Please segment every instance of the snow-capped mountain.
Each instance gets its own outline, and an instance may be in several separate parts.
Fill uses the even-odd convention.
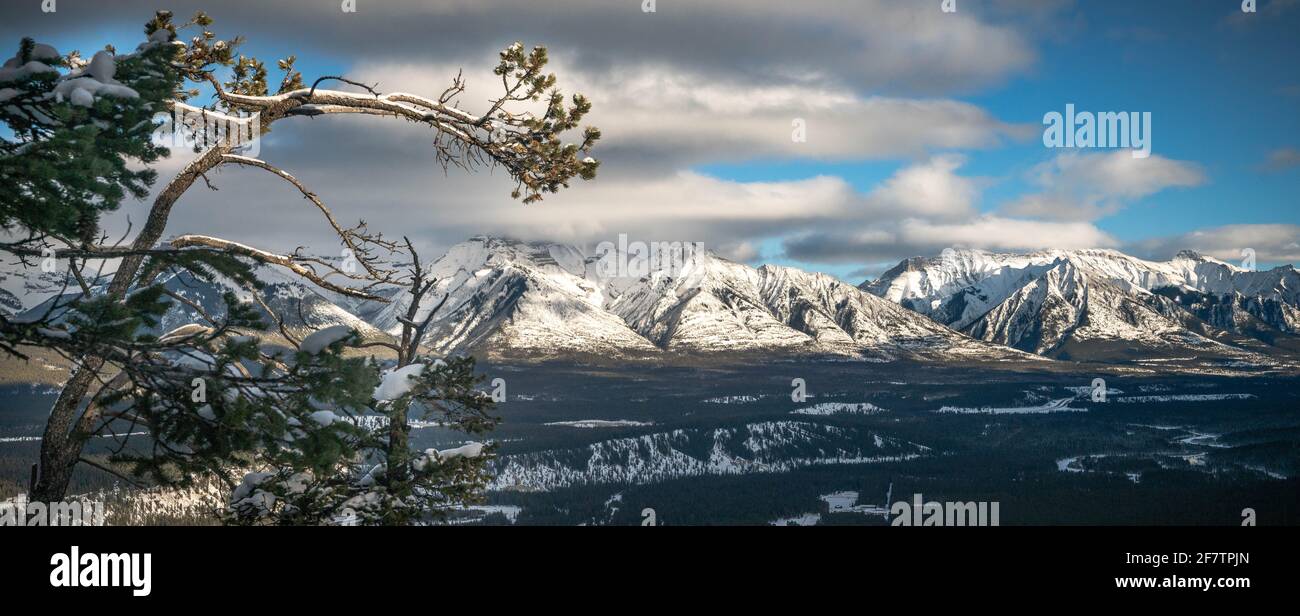
[[[1103,353],[1140,354],[1163,349],[1232,356],[1268,351],[1265,344],[1289,339],[1300,327],[1300,275],[1291,265],[1260,272],[1250,271],[1185,250],[1168,262],[1145,261],[1111,250],[1044,251],[1027,254],[998,254],[975,250],[947,250],[940,258],[910,258],[861,288],[980,339],[1044,355],[1066,357]]]
[[[578,355],[609,358],[670,358],[752,353],[767,356],[826,355],[880,361],[914,358],[948,360],[1004,358],[1033,359],[1025,354],[976,340],[829,276],[776,266],[750,267],[701,251],[687,251],[663,265],[625,271],[606,267],[612,262],[637,262],[625,247],[613,252],[586,251],[570,245],[478,237],[456,245],[427,267],[438,284],[424,299],[415,320],[423,320],[439,302],[424,342],[437,352],[470,352],[495,357]],[[316,287],[269,265],[255,270],[263,285],[258,298],[295,333],[337,324],[352,326],[371,339],[400,334],[410,299],[397,286],[377,291],[392,302],[363,301]],[[251,293],[228,281],[205,282],[187,274],[169,274],[160,281],[181,299],[156,329],[161,332],[223,314],[222,293],[232,291],[244,298]],[[43,314],[49,300],[29,309],[29,314]]]
[[[944,361],[1028,360],[1036,355],[1075,360],[1127,360],[1176,356],[1266,362],[1270,355],[1300,352],[1300,277],[1291,266],[1257,273],[1185,251],[1169,262],[1144,261],[1110,250],[1050,251],[1019,255],[947,250],[942,258],[906,260],[874,282],[856,287],[827,275],[770,265],[754,268],[702,251],[687,251],[670,267],[624,272],[608,268],[610,257],[622,262],[634,257],[626,252],[590,251],[564,244],[477,237],[456,245],[427,267],[438,282],[416,314],[419,321],[446,296],[427,333],[425,344],[438,352],[468,352],[498,358],[580,356],[619,359],[646,358],[666,360],[746,353],[762,357],[833,356],[878,361],[914,359]],[[355,328],[371,340],[398,334],[410,300],[398,287],[378,290],[389,302],[365,301],[321,289],[275,267],[260,267],[260,298],[295,333],[341,323]],[[223,314],[222,293],[250,294],[228,281],[204,282],[186,274],[168,274],[166,288],[183,298],[156,329],[160,332]],[[14,313],[41,314],[63,287],[57,277],[28,268],[6,274],[0,301]]]
[[[365,337],[372,338],[385,335],[359,316],[363,304],[353,298],[321,289],[275,267],[258,267],[255,274],[264,285],[258,292],[263,303],[276,313],[290,331],[299,335],[307,331],[338,324],[345,324],[356,329]],[[158,279],[164,288],[183,299],[171,301],[172,307],[151,331],[157,335],[187,324],[207,324],[205,315],[220,318],[225,315],[224,293],[233,292],[238,297],[247,298],[251,293],[229,280],[204,281],[188,273],[164,272]],[[18,303],[20,310],[15,312],[20,319],[42,317],[63,294],[76,292],[75,283],[65,289],[63,284],[64,272],[34,274],[24,270],[7,274],[15,281],[26,280],[23,290],[28,291]],[[106,274],[101,278],[88,281],[92,288],[102,289],[112,278]],[[264,322],[273,330],[279,328],[259,306]],[[50,313],[58,320],[59,312]]]
[[[438,350],[471,349],[497,355],[512,352],[610,354],[617,356],[648,354],[761,352],[827,354],[884,359],[922,355],[965,356],[1012,356],[1016,353],[976,342],[941,325],[828,276],[773,266],[754,268],[702,252],[688,254],[676,267],[627,277],[603,273],[599,256],[572,246],[477,237],[454,247],[431,267],[440,281],[436,293],[426,299],[425,311],[447,294],[449,300],[435,317],[427,341]],[[401,329],[397,317],[409,308],[400,300],[387,305],[370,322],[394,334]]]
[[[534,244],[486,238],[476,238],[452,247],[446,254],[431,265],[431,274],[439,280],[435,292],[426,296],[417,321],[446,295],[447,299],[433,321],[426,338],[427,344],[440,351],[473,350],[492,354],[512,352],[555,353],[571,352],[632,354],[657,352],[655,346],[632,330],[618,316],[603,309],[604,289],[596,283],[592,260],[575,248],[556,244]],[[378,328],[396,334],[402,329],[398,317],[406,314],[410,303],[400,297],[378,310],[370,321]]]

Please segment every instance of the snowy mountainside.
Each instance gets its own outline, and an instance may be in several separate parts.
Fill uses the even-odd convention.
[[[827,356],[866,361],[920,360],[935,361],[1032,360],[1035,355],[1074,360],[1157,357],[1179,354],[1255,363],[1267,363],[1267,356],[1300,351],[1296,270],[1289,267],[1254,273],[1188,252],[1166,263],[1143,261],[1111,250],[1049,251],[1018,256],[955,250],[938,259],[908,259],[873,283],[856,287],[827,275],[767,264],[756,268],[701,251],[687,253],[672,267],[653,271],[610,272],[608,253],[555,243],[476,237],[456,245],[425,267],[438,282],[417,312],[418,321],[446,297],[433,319],[424,343],[437,352],[470,352],[496,358],[579,356],[624,359],[753,354],[765,357]],[[350,325],[372,340],[397,335],[410,306],[397,286],[375,291],[392,301],[361,300],[317,287],[270,265],[255,270],[263,285],[259,296],[292,330],[303,331],[338,324]],[[62,288],[61,274],[42,274],[30,268],[2,270],[0,302],[16,313],[38,314]],[[186,274],[167,274],[166,287],[212,315],[222,314],[221,293],[250,294],[229,281],[204,282]],[[178,301],[158,330],[204,321],[198,309]]]
[[[545,353],[584,352],[621,356],[635,354],[756,352],[853,356],[886,360],[901,357],[1020,357],[1017,353],[972,340],[934,322],[828,276],[769,266],[754,268],[702,252],[688,254],[676,268],[635,276],[610,276],[599,267],[601,257],[571,246],[477,237],[456,246],[431,266],[440,280],[436,297],[427,298],[420,316],[446,293],[449,299],[434,319],[429,343],[440,350],[481,349],[490,354],[523,351]],[[395,315],[406,313],[407,306],[399,300],[384,309],[372,323],[392,333],[400,327]]]
[[[1290,265],[1258,273],[1185,250],[1168,262],[1145,261],[1113,250],[1044,251],[1026,254],[998,254],[975,250],[948,250],[941,258],[910,258],[861,288],[977,338],[1044,355],[1061,354],[1066,348],[1094,342],[1123,342],[1147,348],[1215,353],[1246,358],[1260,346],[1240,339],[1265,330],[1274,334],[1289,334],[1300,328],[1296,308],[1300,301],[1300,278]],[[1195,306],[1198,299],[1215,307]]]
[[[298,279],[291,274],[270,266],[256,267],[255,274],[264,286],[258,293],[262,301],[283,320],[290,332],[300,333],[337,324],[345,324],[357,329],[365,339],[386,336],[354,312],[358,304],[352,298],[324,290]],[[207,324],[204,314],[219,318],[225,315],[224,293],[231,292],[240,298],[249,298],[251,293],[233,281],[221,278],[211,281],[202,280],[188,273],[165,272],[158,279],[165,289],[181,297],[184,301],[166,298],[173,306],[151,330],[155,335],[188,324]],[[38,291],[28,295],[18,319],[36,318],[44,314],[55,301],[75,291],[76,287],[63,288],[65,273],[42,274],[38,280]],[[106,275],[102,279],[89,281],[92,288],[99,289],[108,284],[110,276]],[[272,331],[278,327],[259,306],[265,325]]]
[[[542,353],[581,352],[627,354],[656,352],[655,346],[629,329],[621,319],[603,309],[602,288],[596,284],[592,261],[575,248],[556,244],[532,244],[492,238],[478,238],[456,245],[430,266],[431,274],[439,280],[434,293],[427,294],[416,318],[421,321],[444,296],[448,298],[434,318],[426,342],[438,351],[481,350],[489,353],[515,351]],[[410,304],[403,296],[377,311],[371,323],[393,335],[401,331],[399,316],[407,313]]]

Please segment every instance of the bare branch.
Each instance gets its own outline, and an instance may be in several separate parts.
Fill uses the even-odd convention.
[[[202,246],[250,258],[261,263],[279,265],[311,281],[321,287],[335,292],[363,299],[373,300],[387,303],[388,299],[362,290],[341,286],[328,281],[310,269],[299,264],[294,258],[258,249],[224,239],[200,235],[185,235],[171,239],[170,244],[178,249],[194,246]]]
[[[285,180],[299,190],[305,198],[312,202],[321,212],[337,234],[371,276],[380,279],[387,277],[377,270],[366,255],[366,251],[359,246],[353,233],[341,227],[329,209],[316,194],[307,189],[305,185],[291,174],[259,159],[231,154],[222,157],[223,162],[240,165],[256,167],[267,171]]]
[[[378,86],[377,82],[374,86],[369,86],[365,84],[339,76],[323,76],[316,79],[313,83],[310,89],[309,95],[314,94],[317,86],[323,81],[330,80],[335,80],[357,86],[363,88],[377,97],[378,95],[374,88]]]

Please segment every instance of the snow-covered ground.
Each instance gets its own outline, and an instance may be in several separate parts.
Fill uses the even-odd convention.
[[[929,454],[929,447],[863,429],[825,425],[803,421],[769,421],[747,424],[739,428],[683,429],[602,441],[581,448],[510,455],[494,461],[492,472],[497,476],[490,489],[537,491],[584,484],[649,484],[676,478],[709,475],[736,475],[787,471],[816,464],[866,464],[909,460]]]
[[[482,522],[487,516],[498,513],[503,515],[510,524],[515,524],[523,508],[509,505],[471,505],[451,510],[453,514],[446,522],[450,524],[472,524]]]
[[[787,518],[783,518],[770,521],[768,524],[772,526],[815,526],[821,521],[821,514],[817,513],[806,513],[800,515]]]
[[[757,395],[733,395],[729,396],[724,396],[709,398],[702,401],[711,404],[741,404],[755,402],[763,398],[765,396]]]
[[[969,407],[943,406],[933,412],[939,413],[968,414],[1035,414],[1065,412],[1086,412],[1088,408],[1076,408],[1068,406],[1076,398],[1064,398],[1051,401],[1041,405],[1006,407]]]
[[[793,410],[791,413],[797,415],[826,416],[840,414],[870,414],[887,412],[887,410],[870,403],[849,403],[827,402]]]
[[[1212,465],[1209,456],[1214,450],[1226,449],[1230,446],[1220,442],[1221,434],[1206,432],[1191,426],[1128,424],[1133,427],[1151,430],[1162,433],[1160,437],[1168,442],[1168,447],[1146,452],[1098,453],[1065,457],[1055,460],[1056,469],[1061,472],[1074,473],[1086,473],[1119,474],[1136,483],[1141,481],[1142,473],[1137,471],[1102,470],[1094,467],[1091,461],[1109,458],[1120,459],[1129,459],[1135,462],[1148,464],[1153,461],[1162,468],[1180,470],[1190,469],[1214,472],[1222,468],[1234,467],[1257,471],[1275,479],[1286,479],[1285,474],[1240,462],[1218,462]]]
[[[649,422],[632,420],[606,420],[590,419],[588,420],[558,421],[545,423],[546,426],[554,426],[587,429],[630,427],[641,427],[654,426],[653,422]]]
[[[819,498],[827,504],[828,512],[832,514],[841,513],[853,513],[871,516],[879,515],[886,518],[889,514],[888,504],[881,506],[869,504],[859,504],[859,493],[855,491],[842,491],[820,496]]]
[[[1258,397],[1252,394],[1223,393],[1225,394],[1178,394],[1158,395],[1124,396],[1115,398],[1114,402],[1125,403],[1175,402],[1194,402],[1253,399]]]

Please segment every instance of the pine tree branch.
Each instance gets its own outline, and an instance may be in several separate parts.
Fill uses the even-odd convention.
[[[128,483],[137,488],[147,488],[148,486],[122,474],[118,471],[98,463],[89,458],[83,456],[79,458],[79,462],[86,464],[116,477]]]

